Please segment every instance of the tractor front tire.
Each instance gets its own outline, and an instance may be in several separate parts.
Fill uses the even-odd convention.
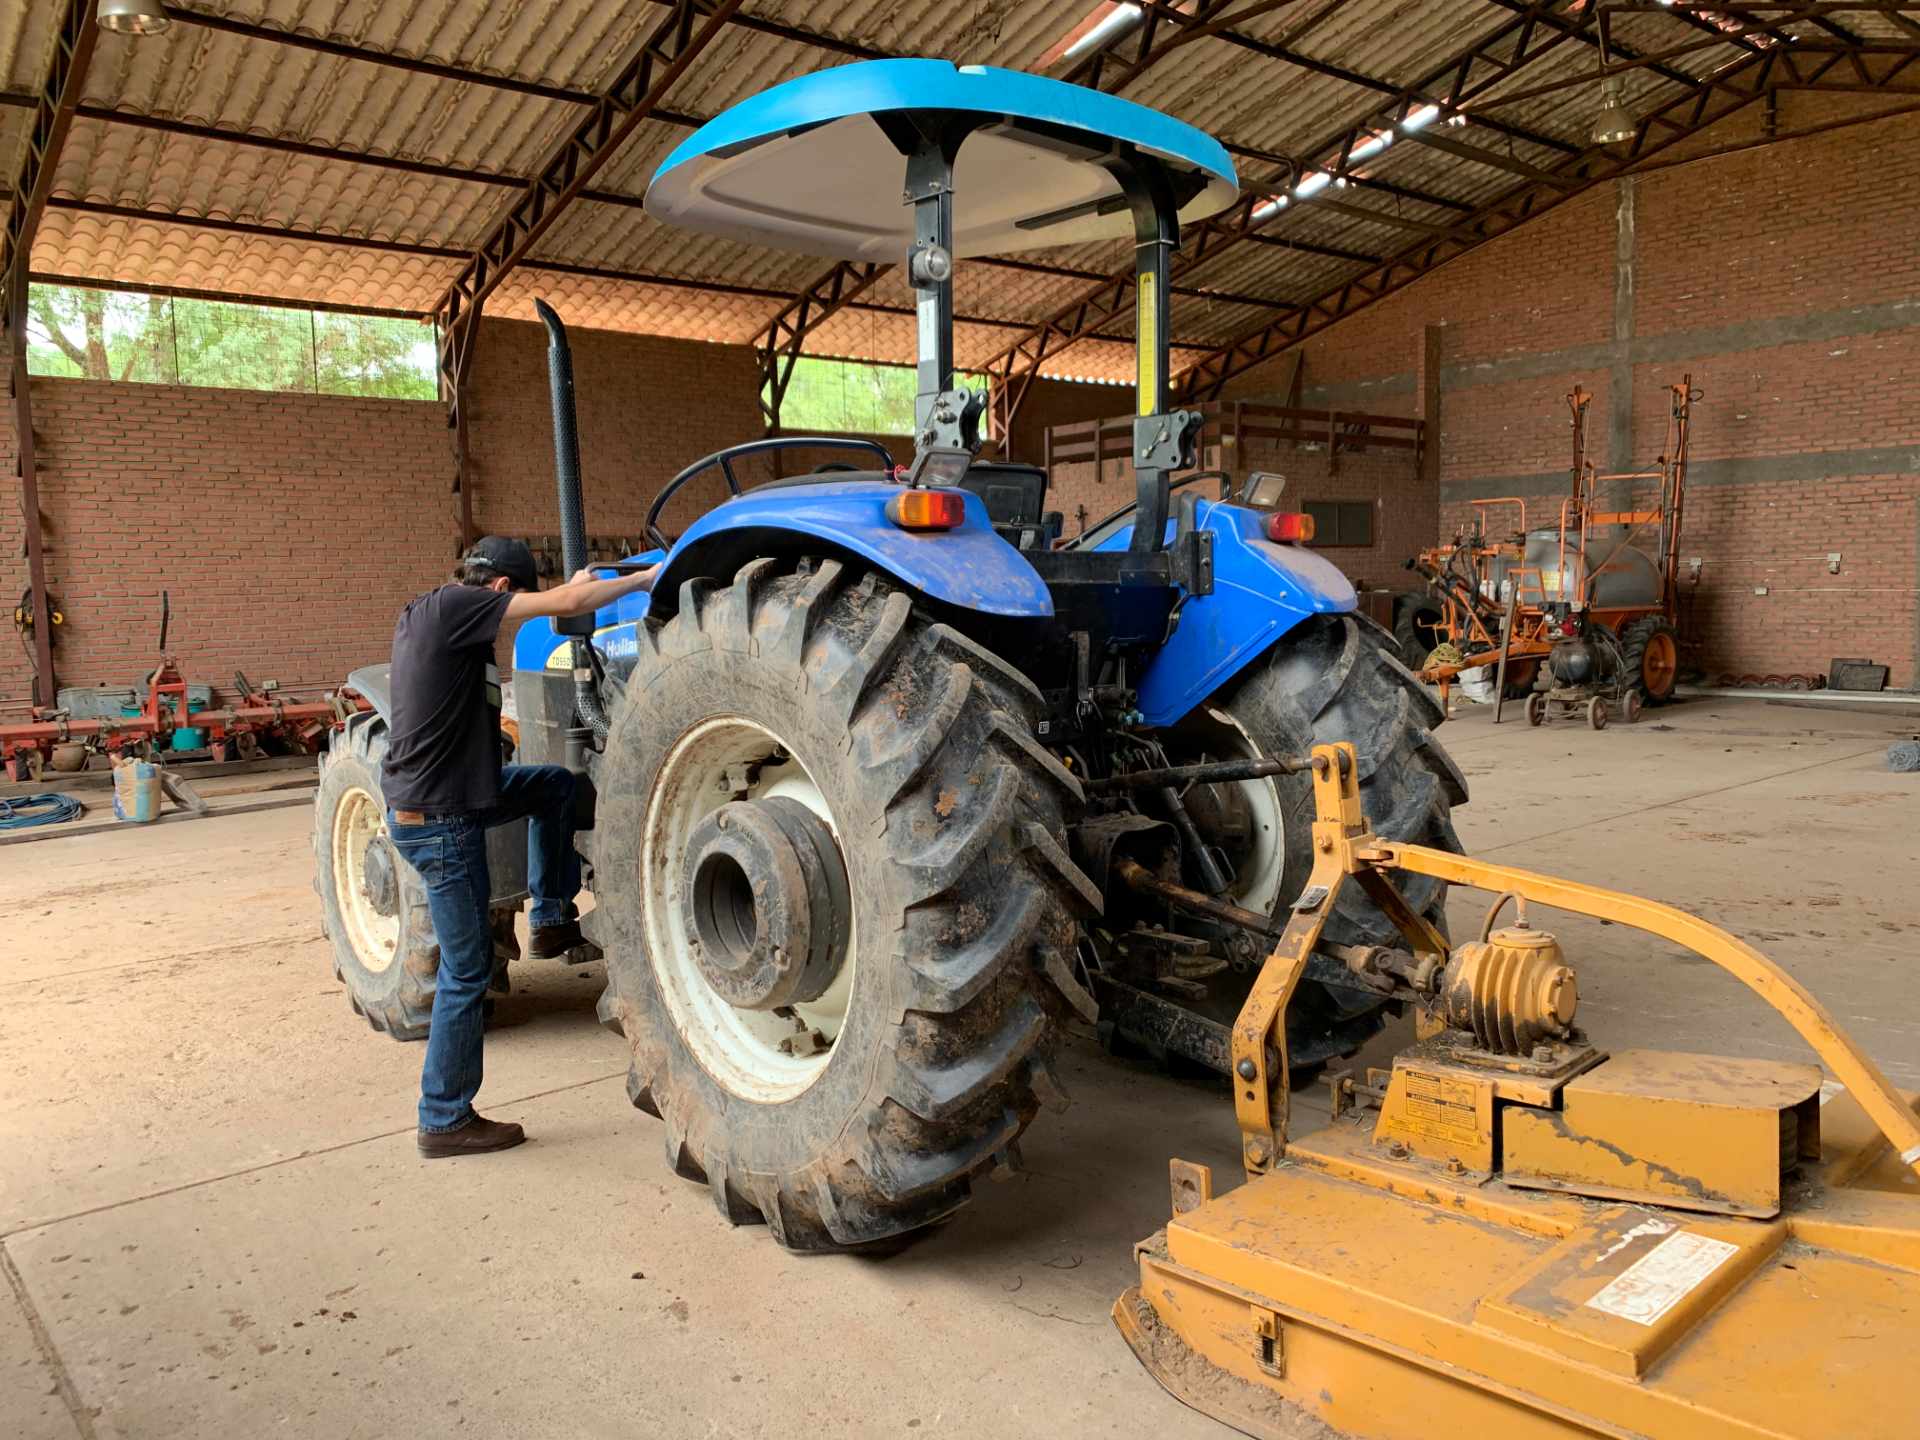
[[[599,769],[591,933],[606,952],[609,983],[600,1012],[630,1043],[632,1103],[663,1120],[667,1161],[680,1176],[703,1183],[730,1224],[765,1222],[784,1248],[822,1252],[883,1246],[954,1213],[978,1176],[1013,1164],[1016,1142],[1042,1102],[1063,1099],[1047,1068],[1055,1021],[1065,1003],[1091,1004],[1072,976],[1077,917],[1099,899],[1057,839],[1082,800],[1078,781],[1030,737],[1043,698],[1015,668],[915,608],[908,594],[833,558],[790,565],[762,558],[726,581],[688,581],[669,622],[647,627]],[[844,869],[836,954],[825,991],[776,1005],[774,992],[728,998],[733,971],[715,980],[715,948],[744,947],[787,913],[785,894],[700,857],[717,854],[727,806],[737,836],[757,812],[811,828],[815,847]]]
[[[364,712],[333,733],[323,763],[315,810],[316,887],[321,898],[324,930],[333,947],[335,977],[346,987],[351,1007],[375,1029],[400,1040],[424,1039],[428,1032],[439,955],[422,882],[387,840],[380,767],[387,747],[387,726],[379,716]]]
[[[380,715],[362,712],[332,733],[322,763],[315,808],[315,887],[321,901],[324,933],[332,945],[335,977],[345,986],[351,1008],[377,1030],[397,1040],[423,1040],[429,1032],[440,955],[421,879],[387,839],[381,769],[389,732]],[[508,989],[507,964],[517,948],[511,925],[516,910],[503,907],[493,911],[494,961],[490,990],[501,994]]]

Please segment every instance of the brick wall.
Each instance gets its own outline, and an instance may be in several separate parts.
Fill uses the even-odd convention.
[[[153,661],[162,588],[171,592],[174,616],[168,645],[194,681],[224,685],[235,669],[291,686],[336,684],[351,668],[387,654],[394,615],[408,597],[446,578],[457,552],[457,497],[449,492],[453,461],[440,404],[35,378],[31,382],[50,585],[66,615],[55,656],[61,684],[132,684]],[[578,329],[572,334],[583,479],[591,530],[643,547],[644,514],[658,488],[689,461],[760,433],[757,359],[749,349]],[[545,335],[539,325],[488,321],[481,336],[470,413],[474,520],[480,531],[549,536],[557,531]],[[1015,453],[1039,454],[1038,424],[1112,402],[1113,389],[1042,381],[1016,436]],[[0,582],[8,613],[27,581],[19,508],[0,507]],[[715,474],[690,487],[662,516],[666,530],[677,533],[725,493]],[[0,642],[0,700],[26,700],[32,672],[13,638]],[[13,471],[12,408],[0,424],[0,474]],[[900,461],[911,457],[910,439],[882,436]],[[795,455],[787,471],[844,455]],[[766,467],[746,464],[743,483],[765,477]]]
[[[647,509],[658,488],[692,460],[760,433],[757,357],[749,348],[577,329],[571,332],[581,462],[589,525],[594,532],[639,539]],[[480,529],[513,534],[550,534],[557,531],[551,412],[544,329],[535,323],[488,322],[478,351],[470,416],[470,443],[475,465],[475,517]],[[725,493],[717,472],[681,493],[662,518],[667,530],[677,532]]]
[[[1588,421],[1592,453],[1602,469],[1648,469],[1661,449],[1668,406],[1664,387],[1690,372],[1698,389],[1683,557],[1701,559],[1699,585],[1683,583],[1686,656],[1706,674],[1823,672],[1835,656],[1868,655],[1890,666],[1894,686],[1914,686],[1920,650],[1920,421],[1910,378],[1920,366],[1920,116],[1906,115],[1667,167],[1577,198],[1306,342],[1305,401],[1384,411],[1411,404],[1424,326],[1441,327],[1438,537],[1452,534],[1476,497],[1526,495],[1533,516],[1552,516],[1566,491],[1571,438],[1565,395],[1577,382],[1594,393]],[[1777,123],[1784,132],[1856,116],[1881,103],[1783,94]],[[1760,121],[1757,105],[1689,146],[1696,153],[1755,138]],[[1264,396],[1280,373],[1272,365],[1237,378],[1227,395]]]
[[[1564,491],[1569,439],[1564,395],[1577,381],[1595,393],[1590,430],[1603,463],[1644,466],[1661,443],[1664,385],[1689,370],[1700,389],[1685,555],[1703,560],[1688,614],[1690,653],[1708,673],[1822,670],[1835,655],[1873,655],[1911,685],[1920,641],[1920,410],[1906,394],[1920,361],[1920,116],[1909,116],[1651,172],[1633,181],[1626,275],[1616,265],[1623,186],[1583,195],[1308,342],[1305,403],[1412,414],[1425,325],[1441,327],[1440,493],[1436,498],[1399,455],[1343,455],[1338,478],[1310,448],[1240,461],[1288,474],[1290,499],[1373,498],[1378,508],[1374,551],[1329,551],[1356,578],[1397,587],[1406,552],[1451,528],[1473,497],[1522,493],[1548,514]],[[406,596],[439,580],[453,557],[455,503],[443,411],[434,404],[34,379],[51,582],[68,615],[57,660],[65,682],[128,684],[152,659],[160,589],[172,590],[176,615],[171,645],[195,679],[223,681],[235,667],[289,684],[326,684],[386,648],[393,613]],[[593,530],[634,539],[656,487],[690,459],[759,432],[754,356],[744,349],[580,330],[574,337],[583,462]],[[489,321],[481,339],[472,412],[476,521],[482,529],[550,535],[555,529],[543,332],[535,325]],[[1011,452],[1037,461],[1044,425],[1124,412],[1123,388],[1040,382],[1025,406]],[[1049,502],[1075,531],[1079,506],[1094,520],[1131,497],[1123,480],[1061,473]],[[26,582],[17,506],[0,506],[0,581],[9,607]],[[1785,95],[1778,123],[1786,129],[1846,117],[1848,101]],[[23,699],[30,683],[17,643],[0,642],[0,699]],[[1227,397],[1271,398],[1276,373],[1255,370],[1232,384]],[[677,530],[720,494],[711,479],[667,516]],[[1752,138],[1758,114],[1739,116],[1695,148]],[[0,426],[0,469],[12,470],[11,412]]]
[[[66,616],[54,655],[60,683],[131,685],[154,663],[162,589],[170,591],[173,614],[168,646],[194,681],[225,685],[235,669],[288,685],[337,683],[347,669],[386,652],[396,611],[405,598],[445,571],[453,545],[450,463],[443,412],[432,404],[35,378],[31,383],[50,587]],[[19,506],[11,502],[0,509],[0,567],[9,610],[27,582]],[[12,635],[0,647],[0,699],[25,700],[31,693],[31,671]],[[14,472],[12,407],[0,432],[0,474]]]

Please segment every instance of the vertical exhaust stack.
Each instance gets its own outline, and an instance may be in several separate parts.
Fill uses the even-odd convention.
[[[569,578],[587,565],[589,558],[581,483],[571,352],[565,328],[556,312],[542,300],[535,300],[535,308],[547,330],[549,339],[548,356],[563,569]],[[556,619],[555,632],[571,636],[575,700],[578,715],[597,742],[604,742],[611,727],[597,687],[591,643],[595,616],[583,615]]]

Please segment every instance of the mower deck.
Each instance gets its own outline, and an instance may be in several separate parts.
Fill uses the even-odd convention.
[[[1142,1363],[1178,1398],[1253,1436],[1354,1435],[1849,1437],[1912,1436],[1920,1425],[1920,1397],[1908,1370],[1920,1302],[1920,1185],[1849,1093],[1834,1090],[1820,1113],[1821,1160],[1803,1165],[1775,1219],[1755,1220],[1531,1191],[1376,1145],[1371,1114],[1349,1115],[1287,1147],[1287,1162],[1218,1199],[1203,1199],[1211,1176],[1175,1161],[1175,1218],[1137,1248],[1142,1280],[1116,1303],[1114,1318]]]

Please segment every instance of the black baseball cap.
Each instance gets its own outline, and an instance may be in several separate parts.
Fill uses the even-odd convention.
[[[529,591],[538,589],[538,574],[533,554],[527,544],[517,539],[490,534],[477,541],[464,556],[466,563],[482,565],[509,579],[515,589]]]

